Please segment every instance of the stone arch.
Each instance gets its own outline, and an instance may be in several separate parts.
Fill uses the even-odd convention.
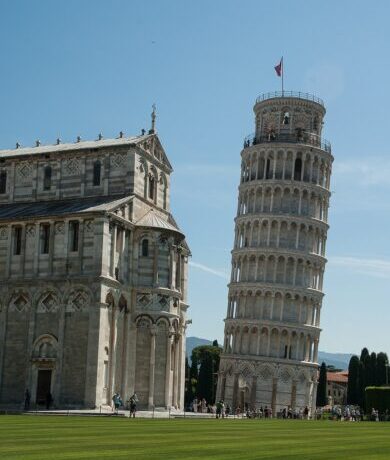
[[[58,339],[54,335],[50,334],[43,334],[36,339],[33,344],[32,349],[32,355],[33,359],[53,359],[57,358],[58,346]]]
[[[84,286],[75,286],[66,294],[65,299],[66,311],[69,312],[88,311],[91,304],[92,295],[90,290]]]
[[[8,303],[8,311],[11,312],[20,312],[20,313],[29,311],[31,307],[31,298],[28,292],[26,291],[21,290],[17,290],[12,294]]]
[[[265,364],[264,364],[259,367],[258,374],[261,380],[262,381],[267,382],[271,381],[274,376],[275,372],[273,366]]]
[[[37,299],[36,304],[36,310],[38,313],[55,312],[59,310],[61,304],[59,292],[53,288],[50,288],[40,293]]]

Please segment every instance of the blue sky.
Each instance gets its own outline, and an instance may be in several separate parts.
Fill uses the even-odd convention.
[[[366,1],[195,1],[104,1],[94,0],[40,1],[3,0],[0,4],[0,148],[11,148],[17,140],[24,145],[33,145],[38,138],[44,143],[53,143],[59,135],[65,141],[73,141],[79,134],[85,139],[94,139],[100,131],[107,137],[115,137],[121,129],[131,136],[149,127],[152,102],[157,104],[159,134],[175,170],[172,180],[172,210],[186,234],[193,253],[190,275],[190,315],[194,321],[188,334],[208,338],[222,338],[227,301],[227,279],[229,275],[240,166],[240,153],[243,137],[253,131],[253,104],[258,94],[279,89],[281,84],[273,69],[283,54],[285,63],[285,89],[311,92],[324,99],[327,107],[325,137],[331,141],[335,158],[327,251],[329,261],[325,277],[325,298],[321,317],[323,330],[319,348],[333,352],[359,352],[362,347],[390,352],[389,325],[390,243],[390,155],[387,135],[390,131],[389,50],[389,26],[390,2],[377,1],[369,8]]]

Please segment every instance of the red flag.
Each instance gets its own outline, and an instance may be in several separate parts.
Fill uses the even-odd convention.
[[[277,76],[281,77],[282,75],[283,68],[282,70],[283,62],[283,58],[281,58],[280,63],[274,67],[274,68],[276,72]]]

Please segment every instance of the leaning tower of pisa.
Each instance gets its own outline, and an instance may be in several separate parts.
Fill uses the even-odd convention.
[[[318,344],[319,340],[326,239],[328,227],[327,221],[330,192],[329,187],[333,157],[330,144],[321,137],[325,108],[322,100],[310,94],[284,91],[264,94],[258,97],[254,106],[255,120],[255,132],[244,140],[234,243],[232,254],[232,270],[225,327],[223,352],[220,365],[217,392],[217,399],[223,399],[234,408],[257,407],[272,408],[273,415],[289,406],[294,410],[314,409],[316,404]]]

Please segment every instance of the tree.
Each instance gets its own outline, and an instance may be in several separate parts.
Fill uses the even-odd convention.
[[[214,401],[215,396],[214,391],[214,374],[213,376],[214,370],[213,360],[211,354],[206,354],[203,359],[200,368],[199,372],[199,376],[197,388],[197,392],[198,398],[203,399],[203,398],[209,403],[215,402]]]
[[[358,405],[364,409],[365,407],[365,386],[366,388],[365,381],[365,366],[363,361],[359,359],[358,385]]]
[[[198,361],[196,356],[192,356],[191,362],[191,366],[189,366],[188,360],[186,357],[186,376],[185,399],[185,404],[188,406],[192,402],[196,395],[196,391],[198,380]]]
[[[363,348],[361,352],[360,359],[361,362],[364,362],[367,356],[369,356],[369,352],[367,348]]]
[[[193,387],[190,376],[190,369],[191,371],[189,364],[188,359],[186,356],[185,363],[185,405],[188,406],[191,402],[193,399]]]
[[[205,398],[207,402],[211,404],[214,402],[215,398],[217,382],[217,375],[219,368],[220,356],[222,349],[217,345],[202,345],[194,348],[192,352],[192,361],[197,363],[197,368],[200,364],[199,375],[197,376],[196,395],[199,398]],[[213,343],[217,343],[215,340]]]
[[[347,400],[348,404],[352,404],[355,405],[359,404],[359,369],[360,365],[359,358],[355,355],[351,357],[349,364],[348,371]]]
[[[376,386],[378,386],[385,385],[389,383],[387,372],[388,372],[387,368],[388,364],[388,358],[386,353],[380,352],[377,356],[377,363],[376,382]]]
[[[317,406],[322,407],[326,405],[327,405],[328,401],[327,394],[327,370],[326,363],[322,362],[320,369],[318,386],[317,389]]]
[[[198,358],[196,354],[192,353],[191,360],[190,375],[189,373],[190,379],[195,379],[197,382],[198,378]]]

